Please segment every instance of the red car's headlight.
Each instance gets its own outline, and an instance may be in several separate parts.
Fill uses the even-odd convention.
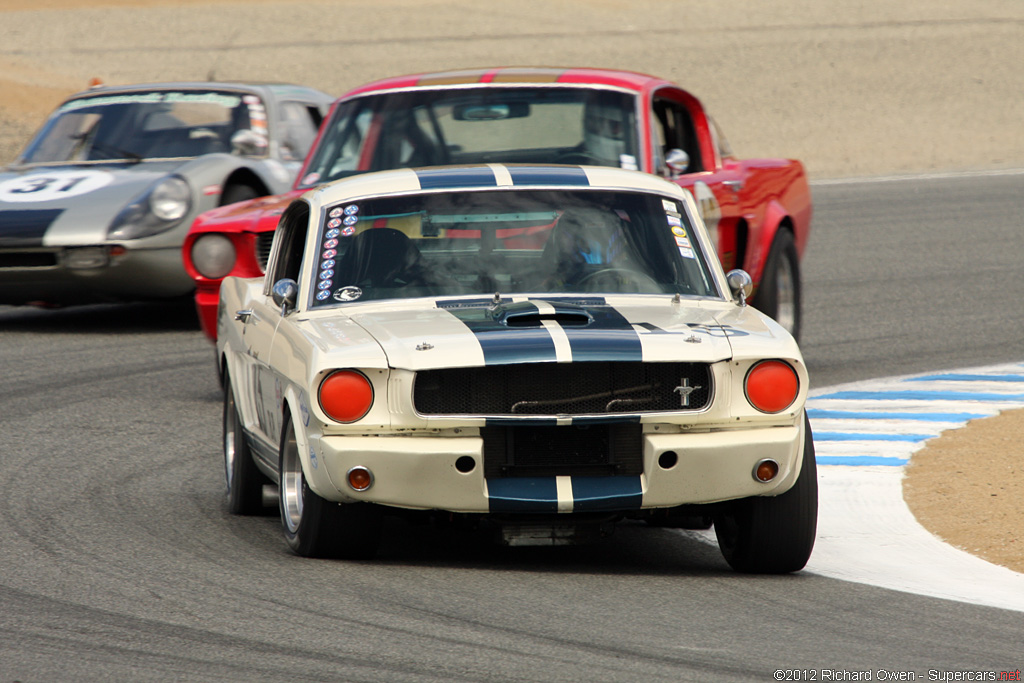
[[[208,234],[198,237],[192,245],[190,254],[193,266],[200,275],[209,279],[219,279],[228,275],[234,267],[236,260],[236,251],[233,243],[228,237],[218,234]]]
[[[758,410],[767,413],[776,413],[784,411],[795,401],[799,391],[799,381],[796,371],[787,363],[777,360],[767,360],[755,364],[747,374],[745,381],[745,394],[750,404]]]
[[[320,386],[319,393],[320,406],[328,416],[339,422],[348,423],[361,419],[371,408],[374,398],[373,388],[370,382],[362,373],[352,370],[340,370],[334,372],[324,379]]]

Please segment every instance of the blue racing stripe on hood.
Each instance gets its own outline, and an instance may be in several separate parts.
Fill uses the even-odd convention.
[[[485,365],[502,365],[526,362],[555,362],[557,358],[554,341],[547,329],[542,326],[510,328],[495,319],[489,307],[467,307],[465,308],[446,308],[450,313],[462,321],[475,335],[483,352]]]
[[[624,316],[599,297],[575,298],[563,298],[559,297],[543,298],[535,297],[530,301],[544,301],[558,308],[569,306],[575,306],[586,312],[593,319],[587,326],[562,325],[570,344],[573,362],[596,361],[643,361],[642,344],[638,333]]]
[[[497,181],[492,168],[485,166],[479,167],[461,167],[415,170],[422,189],[435,189],[469,187],[497,187]]]
[[[584,170],[579,167],[523,167],[507,166],[514,185],[556,185],[589,186],[589,180]]]
[[[48,229],[64,211],[64,209],[41,209],[39,210],[14,210],[0,211],[0,246],[11,247],[38,247],[43,246],[43,239]]]

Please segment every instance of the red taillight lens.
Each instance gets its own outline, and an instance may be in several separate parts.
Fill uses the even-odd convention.
[[[320,384],[319,397],[320,404],[326,415],[339,422],[348,423],[361,419],[369,410],[373,403],[374,396],[372,386],[368,379],[360,372],[349,370],[341,370],[331,374]]]
[[[778,413],[788,408],[796,399],[799,389],[799,381],[795,370],[788,363],[772,360],[759,362],[748,372],[745,382],[745,393],[750,404],[758,410],[767,413]]]

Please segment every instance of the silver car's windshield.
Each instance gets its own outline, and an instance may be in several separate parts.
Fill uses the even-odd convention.
[[[310,276],[311,306],[339,305],[354,301],[431,296],[484,295],[534,293],[646,293],[718,296],[704,255],[680,204],[663,196],[637,192],[594,190],[564,191],[536,190],[497,191],[452,192],[371,199],[326,207],[318,233],[316,268]]]
[[[24,164],[116,160],[136,161],[145,159],[194,157],[215,152],[232,152],[232,137],[239,130],[250,130],[249,149],[266,148],[267,116],[263,101],[255,95],[230,91],[182,89],[99,94],[71,100],[63,104],[27,148],[19,161]]]
[[[489,87],[385,93],[357,98],[340,105],[326,126],[300,186],[309,187],[359,173],[408,167],[486,163],[581,164],[638,169],[638,142],[636,138],[636,99],[632,94],[591,88],[527,87]]]

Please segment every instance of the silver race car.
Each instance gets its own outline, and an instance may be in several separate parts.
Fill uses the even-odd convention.
[[[194,217],[209,208],[286,190],[291,186],[333,97],[300,85],[212,83],[166,83],[94,88],[73,96],[60,105],[14,163],[0,174],[0,304],[63,304],[173,297],[188,294],[195,286],[182,265],[181,245]]]

